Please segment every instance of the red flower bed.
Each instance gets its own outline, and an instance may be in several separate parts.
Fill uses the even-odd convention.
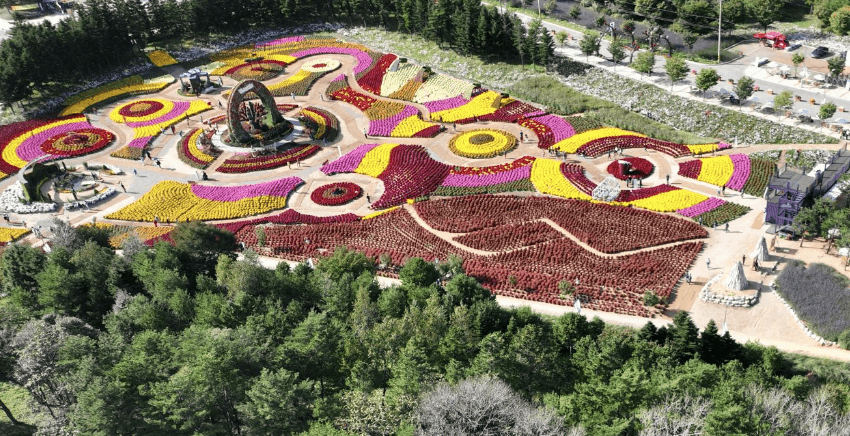
[[[443,126],[438,125],[434,125],[426,128],[417,132],[412,136],[415,138],[431,138],[443,130]]]
[[[131,105],[126,105],[121,108],[118,113],[125,117],[141,117],[150,115],[164,108],[164,104],[158,101],[152,100],[141,100]]]
[[[507,224],[476,231],[452,238],[458,242],[472,248],[480,250],[499,252],[518,248],[531,246],[539,243],[563,237],[561,233],[542,221],[522,224]]]
[[[390,66],[397,57],[395,54],[386,54],[367,72],[356,81],[365,91],[378,95],[380,95],[380,92],[383,79],[386,72]]]
[[[323,224],[360,221],[360,216],[350,213],[324,217],[302,214],[292,209],[287,209],[283,212],[276,215],[248,220],[244,220],[220,224],[215,224],[220,228],[236,233],[245,226],[251,226],[268,223],[277,224]]]
[[[697,179],[701,171],[702,161],[700,160],[693,160],[689,161],[681,162],[680,161],[679,166],[678,175],[694,179]]]
[[[345,246],[375,258],[385,254],[389,255],[393,264],[400,265],[412,257],[420,257],[429,261],[436,259],[444,260],[451,254],[463,257],[465,270],[495,293],[556,304],[571,304],[571,300],[559,299],[558,283],[562,280],[579,281],[578,296],[587,308],[644,316],[651,313],[640,301],[647,289],[665,298],[702,247],[702,242],[689,242],[670,247],[622,256],[604,257],[589,252],[568,238],[563,237],[531,247],[492,256],[478,256],[454,246],[422,228],[404,208],[367,220],[322,224],[270,226],[266,230],[266,243],[276,256],[294,260],[330,255],[337,246]],[[243,225],[236,233],[238,239],[253,247],[257,242],[253,225]],[[600,234],[616,229],[615,225],[598,228]],[[454,200],[437,201],[445,204]],[[504,199],[518,201],[509,196]]]
[[[576,152],[592,157],[598,157],[615,149],[613,148],[645,148],[655,150],[676,157],[682,157],[692,155],[691,151],[685,145],[645,137],[641,137],[626,135],[621,136],[613,136],[600,138],[596,140],[590,141],[579,148]]]
[[[528,114],[531,114],[539,111],[539,109],[527,103],[517,100],[515,100],[503,106],[493,113],[484,115],[478,118],[482,121],[488,121],[507,122],[512,123],[519,119],[524,117]]]
[[[544,149],[549,149],[555,142],[555,136],[553,131],[546,125],[532,118],[522,118],[517,121],[517,124],[532,130],[538,138],[538,147]]]
[[[41,150],[58,158],[66,158],[79,156],[95,152],[100,150],[112,142],[115,137],[112,133],[103,129],[95,128],[89,128],[85,129],[76,129],[72,132],[55,135],[40,145]]]
[[[278,168],[293,162],[301,161],[310,157],[321,149],[318,145],[306,144],[278,153],[252,158],[231,158],[224,161],[215,171],[223,173],[243,173]]]
[[[546,197],[529,197],[521,198],[509,196],[480,195],[416,203],[414,207],[419,215],[434,229],[453,233],[466,233],[508,224],[515,224],[545,218],[551,220],[577,238],[600,252],[613,253],[650,247],[683,240],[706,237],[708,233],[695,222],[639,209],[575,200],[558,199]],[[657,194],[660,188],[648,188],[644,191],[655,189]]]
[[[630,178],[643,179],[647,177],[653,172],[654,168],[653,164],[646,159],[635,157],[626,157],[624,158],[620,158],[611,163],[607,168],[608,173],[621,180],[626,180]],[[620,164],[621,160],[627,162],[631,165],[625,167],[625,172],[623,171],[624,167]]]
[[[374,98],[359,92],[349,87],[346,87],[333,93],[332,98],[350,103],[362,111],[365,111],[371,107],[377,100]]]
[[[385,189],[384,194],[370,207],[377,209],[403,204],[407,199],[412,199],[427,195],[437,189],[449,173],[451,167],[431,158],[423,146],[415,145],[399,145],[392,150],[387,168],[377,177],[384,182]]]
[[[561,172],[568,180],[582,192],[588,195],[592,195],[592,191],[596,188],[597,184],[587,178],[585,174],[584,169],[580,164],[571,164],[563,163],[561,166]]]
[[[656,186],[631,190],[622,190],[615,201],[620,202],[627,202],[634,201],[654,196],[662,193],[679,189],[680,188],[665,184]]]
[[[347,182],[338,182],[324,185],[313,191],[311,195],[311,200],[317,204],[327,206],[335,206],[348,203],[361,196],[362,192],[361,187],[353,183]]]

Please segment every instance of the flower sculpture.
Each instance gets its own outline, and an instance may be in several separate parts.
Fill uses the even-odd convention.
[[[340,126],[339,121],[336,116],[324,109],[313,107],[306,107],[301,110],[300,115],[302,122],[310,128],[311,139],[318,140],[333,141],[337,136],[340,130]]]
[[[321,186],[312,192],[311,199],[316,204],[327,206],[334,206],[346,204],[361,196],[362,192],[362,188],[354,183],[346,182],[339,182]]]
[[[607,170],[608,173],[621,180],[634,179],[644,179],[653,173],[654,167],[651,162],[645,159],[636,157],[627,157],[625,158],[621,158],[608,165]]]
[[[454,154],[465,157],[480,159],[489,158],[506,153],[515,148],[517,144],[517,139],[511,134],[505,131],[493,129],[479,129],[471,131],[465,132],[457,134],[450,140],[449,147]]]

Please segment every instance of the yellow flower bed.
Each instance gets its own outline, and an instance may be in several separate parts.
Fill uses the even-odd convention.
[[[238,218],[265,213],[286,207],[287,197],[267,196],[250,197],[235,201],[217,201],[200,198],[193,193],[190,185],[172,181],[163,181],[154,186],[151,190],[135,202],[105,217],[118,220],[153,222],[155,215],[162,221],[202,221]]]
[[[174,103],[173,101],[161,98],[149,98],[147,99],[134,101],[118,106],[109,113],[109,118],[113,121],[117,123],[143,122],[153,120],[161,117],[171,111],[174,107]],[[145,116],[125,116],[120,113],[122,109],[128,106],[141,105],[146,104],[147,101],[151,101],[160,103],[164,106],[158,110]]]
[[[232,68],[246,63],[244,59],[252,58],[254,54],[258,54],[256,49],[250,48],[248,49],[245,48],[241,49],[226,50],[210,56],[211,60],[223,64],[209,72],[212,75],[223,75]],[[282,53],[276,53],[281,50],[271,50],[268,54],[264,51],[262,55],[265,60],[271,60],[284,62],[290,64],[298,59]]]
[[[160,81],[155,82],[134,84],[113,88],[107,88],[96,94],[81,100],[77,101],[63,109],[59,115],[64,116],[82,112],[89,107],[108,100],[124,95],[134,95],[158,92],[167,86],[172,82]]]
[[[564,198],[572,199],[591,200],[591,197],[581,191],[573,185],[561,172],[561,162],[554,160],[537,158],[532,165],[530,179],[535,188],[541,193],[553,195]]]
[[[734,172],[734,166],[730,156],[719,156],[701,159],[702,164],[700,172],[697,180],[717,186],[722,186],[728,183]]]
[[[381,215],[394,211],[400,208],[400,206],[396,206],[383,210],[377,211],[362,217],[361,220],[365,220],[374,218]]]
[[[111,237],[109,238],[109,245],[115,248],[120,248],[123,243],[131,234],[135,234],[142,242],[153,239],[168,233],[175,229],[172,227],[164,227],[140,226],[135,228],[129,232],[124,232]]]
[[[216,159],[217,156],[210,155],[202,152],[198,147],[199,139],[203,133],[203,129],[195,129],[190,137],[188,141],[188,150],[193,158],[205,163],[209,164]]]
[[[391,151],[399,144],[388,144],[382,144],[368,152],[361,161],[355,172],[377,178],[380,174],[384,172],[389,164]]]
[[[300,82],[310,77],[312,74],[312,72],[302,69],[297,72],[297,73],[282,81],[278,83],[268,86],[269,91],[273,94],[275,90],[287,87]]]
[[[688,149],[695,155],[707,153],[714,151],[718,148],[718,144],[697,144],[693,145],[685,144]]]
[[[431,117],[433,120],[445,122],[454,122],[460,120],[491,114],[497,109],[494,104],[497,99],[501,99],[501,94],[494,91],[486,91],[471,100],[462,106],[433,113]]]
[[[419,115],[412,115],[402,120],[391,132],[391,137],[396,137],[411,138],[416,133],[435,125],[436,124],[427,122],[421,119]]]
[[[146,53],[151,62],[158,67],[162,67],[172,65],[177,63],[177,60],[175,59],[166,52],[161,50],[157,50]]]
[[[26,228],[18,228],[0,227],[0,243],[8,243],[13,241],[29,233],[31,231]]]
[[[674,212],[680,209],[688,208],[708,199],[705,195],[683,189],[669,191],[650,197],[625,203],[615,202],[609,203],[623,206],[628,205],[657,212]]]
[[[638,133],[624,130],[617,128],[608,127],[588,131],[574,135],[555,144],[550,148],[572,154],[577,152],[578,149],[589,142],[606,137],[615,136],[630,136],[643,137],[647,136]]]
[[[187,117],[195,115],[210,109],[212,109],[207,102],[200,100],[196,100],[191,102],[187,111],[169,119],[164,120],[159,123],[134,128],[134,138],[152,137],[160,134],[162,130],[180,122]],[[126,122],[138,122],[151,121],[164,116],[170,112],[174,106],[174,102],[164,99],[150,99],[163,103],[163,108],[149,115],[141,117],[126,117]],[[125,123],[125,118],[119,112],[121,108],[127,105],[123,105],[114,109],[109,115],[112,120],[118,123]],[[127,104],[134,104],[133,101]]]
[[[465,157],[474,158],[489,158],[499,155],[516,147],[517,141],[513,135],[505,131],[493,129],[477,129],[471,131],[463,132],[456,135],[450,140],[449,147],[454,154]]]

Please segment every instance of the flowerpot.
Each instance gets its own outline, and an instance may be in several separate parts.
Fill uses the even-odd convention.
[[[773,95],[773,91],[771,89],[767,89],[766,92],[769,95]]]
[[[801,96],[795,95],[794,97],[795,101],[800,101],[802,100]]]
[[[845,108],[842,106],[840,106],[836,109],[840,112],[845,112]]]
[[[809,100],[809,103],[813,105],[817,104],[816,103],[816,100],[813,98]]]

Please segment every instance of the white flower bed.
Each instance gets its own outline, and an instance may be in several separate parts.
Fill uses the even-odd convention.
[[[35,202],[28,205],[20,201],[24,198],[24,190],[22,185],[18,180],[0,193],[0,207],[6,211],[20,214],[45,213],[55,211],[57,207],[56,203],[47,203]]]
[[[399,67],[397,71],[388,71],[385,75],[381,85],[381,95],[386,97],[398,90],[417,75],[422,68],[418,65],[407,62]]]
[[[117,193],[116,189],[109,187],[104,191],[94,196],[84,200],[76,201],[66,204],[65,207],[68,210],[73,210],[85,207],[87,208],[95,205],[103,201],[108,199]]]
[[[427,81],[418,89],[413,99],[415,103],[423,103],[456,97],[460,95],[464,98],[469,99],[473,89],[472,83],[442,74],[437,74],[429,77]]]

